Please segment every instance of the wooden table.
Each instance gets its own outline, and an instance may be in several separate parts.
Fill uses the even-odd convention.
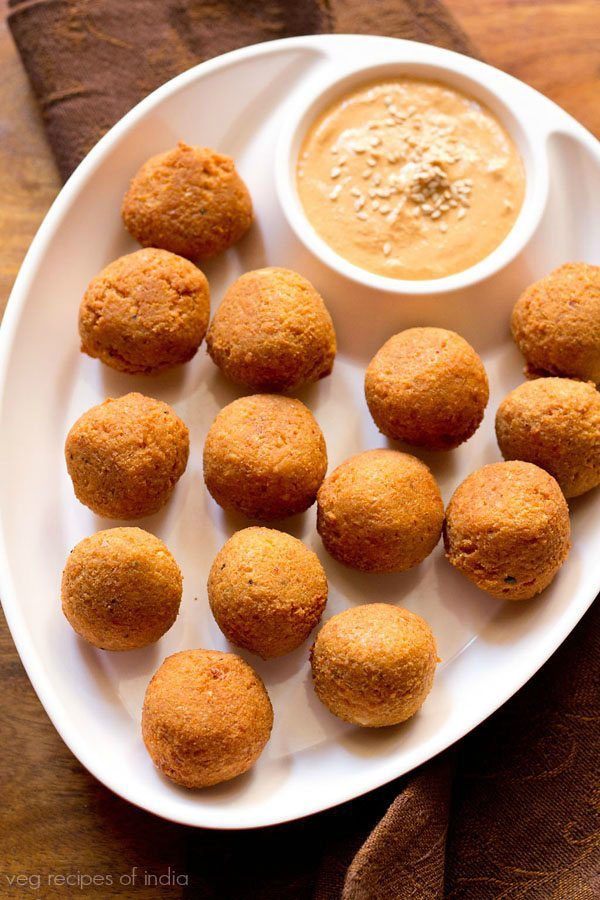
[[[3,621],[0,630],[0,679],[3,711],[0,720],[0,782],[2,786],[0,897],[133,897],[137,898],[234,897],[230,872],[211,872],[211,847],[218,836],[163,822],[126,804],[97,783],[74,759],[49,722],[26,677]],[[446,0],[487,61],[519,77],[552,98],[600,137],[600,3],[596,0]],[[0,313],[4,306],[26,249],[60,185],[36,108],[10,36],[3,21],[0,27],[0,238]],[[145,884],[144,872],[167,877],[169,867],[185,884],[156,886]],[[60,877],[79,873],[100,876],[95,887],[60,884]],[[29,886],[7,885],[6,874],[32,876]],[[229,837],[233,866],[239,841],[257,840],[243,835]],[[138,867],[134,887],[127,884],[133,865]],[[282,883],[282,897],[292,897],[294,892]],[[218,894],[207,886],[220,880]],[[43,879],[39,892],[35,890],[37,875]],[[6,12],[6,0],[0,0],[0,11]],[[57,879],[49,886],[46,877]]]

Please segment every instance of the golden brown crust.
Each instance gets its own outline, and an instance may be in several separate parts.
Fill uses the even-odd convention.
[[[566,497],[578,496],[600,484],[600,395],[593,384],[566,378],[547,377],[524,383],[508,394],[498,409],[496,417],[496,433],[500,449],[505,459],[520,459],[537,465],[549,472],[558,482]]]
[[[308,280],[288,269],[270,267],[246,273],[236,280],[227,291],[212,321],[207,337],[207,349],[216,365],[231,379],[257,390],[274,391],[288,391],[331,374],[336,348],[336,337],[331,318],[321,297]]]
[[[511,322],[513,338],[526,359],[528,372],[532,373],[572,377],[596,383],[600,383],[600,267],[581,263],[567,263],[525,289],[515,305]]]
[[[440,537],[444,515],[443,505],[438,486],[427,466],[413,456],[390,449],[365,451],[352,457],[338,467],[323,483],[318,494],[317,528],[329,553],[341,562],[354,568],[375,572],[402,571],[416,565],[432,552]]]
[[[123,221],[130,234],[144,246],[159,247],[191,259],[208,259],[222,252],[237,242],[248,230],[253,219],[252,202],[246,186],[238,174],[232,159],[206,147],[191,147],[180,141],[175,148],[152,157],[142,166],[133,178],[123,201],[122,212]]]
[[[186,788],[202,788],[231,779],[245,772],[256,762],[270,736],[273,720],[272,706],[262,681],[249,665],[236,655],[202,649],[179,652],[167,658],[153,677],[146,691],[142,715],[142,733],[145,745],[155,765],[165,775]]]
[[[148,248],[123,256],[112,262],[91,281],[82,300],[79,313],[79,329],[82,351],[117,370],[129,373],[153,373],[186,362],[194,356],[206,333],[210,310],[209,286],[204,274],[186,259],[164,250]]]
[[[208,578],[208,597],[211,609],[220,628],[231,642],[259,654],[262,658],[276,657],[294,650],[304,642],[319,620],[326,605],[328,589],[326,576],[317,556],[300,541],[288,534],[263,527],[250,527],[236,533],[230,538],[215,558]]]
[[[84,413],[73,425],[67,436],[65,447],[65,459],[77,498],[99,515],[117,519],[135,519],[157,512],[169,499],[176,483],[185,470],[189,452],[189,433],[187,427],[167,403],[136,393],[130,393],[117,399],[110,398]]]
[[[478,587],[496,597],[511,600],[529,599],[548,586],[567,557],[570,547],[570,524],[568,507],[558,484],[551,475],[529,462],[510,461],[485,466],[471,474],[456,490],[447,508],[444,535],[446,555],[450,563]]]
[[[365,395],[370,412],[380,431],[388,437],[431,450],[446,450],[454,448],[472,436],[480,425],[489,396],[487,375],[480,358],[472,347],[456,333],[445,329],[427,327],[408,329],[390,338],[370,361],[365,378]]]
[[[63,612],[74,630],[88,642],[101,649],[123,651],[146,646],[158,640],[173,624],[178,614],[182,591],[182,577],[176,562],[164,543],[153,535],[138,528],[124,527],[101,531],[83,540],[71,551],[63,571],[61,591]]]
[[[437,663],[437,654],[435,640],[427,623],[419,616],[407,610],[383,603],[371,603],[351,608],[332,617],[319,632],[311,653],[313,683],[318,697],[334,715],[357,725],[379,727],[400,723],[414,715],[423,703],[431,689]]]
[[[206,486],[216,502],[225,508],[235,509],[249,517],[264,520],[281,518],[302,512],[313,504],[327,468],[327,454],[322,432],[308,408],[298,400],[276,395],[259,394],[237,399],[220,411],[209,430],[204,447],[204,475]]]

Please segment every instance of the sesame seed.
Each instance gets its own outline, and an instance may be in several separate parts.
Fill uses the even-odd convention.
[[[392,248],[390,243],[385,243],[383,247],[383,254],[387,257],[390,253]]]
[[[371,166],[372,167],[376,165],[377,164],[377,160],[373,157],[372,156],[367,159],[367,165]]]
[[[373,200],[372,203],[372,208],[373,210],[377,210],[379,207],[379,201],[377,200]]]
[[[460,207],[457,212],[457,217],[459,220],[465,217],[466,211],[463,207]]]
[[[330,173],[330,177],[333,179],[337,178],[341,173],[341,168],[337,166],[335,166],[331,169]]]
[[[352,187],[350,192],[353,196],[358,197],[362,196],[360,190],[356,187]]]
[[[448,229],[448,225],[444,222],[441,222],[439,226],[440,231],[445,233]]]
[[[354,209],[357,211],[361,210],[361,209],[364,205],[365,201],[364,197],[361,197],[355,201],[354,204]]]
[[[370,143],[372,147],[377,147],[380,143],[381,145],[381,140],[382,139],[377,136],[372,136],[370,139]]]
[[[366,213],[362,211],[360,211],[356,213],[356,217],[359,219],[363,220],[363,221],[368,219],[368,217]]]
[[[434,210],[434,212],[432,212],[431,217],[433,219],[438,219],[441,215],[441,214],[439,210]]]

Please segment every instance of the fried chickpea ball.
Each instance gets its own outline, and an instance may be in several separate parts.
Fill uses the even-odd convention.
[[[205,275],[188,260],[164,250],[148,248],[118,258],[101,271],[89,284],[79,309],[79,330],[82,351],[113,368],[126,373],[154,373],[190,360],[195,354],[206,333],[210,310],[209,287]]]
[[[206,147],[191,147],[180,141],[175,148],[152,157],[142,166],[133,178],[123,200],[122,216],[126,229],[144,247],[158,247],[191,259],[208,259],[224,251],[240,240],[249,228],[253,219],[252,202],[246,186],[238,174],[233,159]]]
[[[155,513],[167,503],[178,480],[186,468],[189,451],[189,433],[187,427],[167,403],[136,393],[130,393],[117,399],[110,398],[84,413],[73,425],[67,436],[65,447],[66,464],[77,498],[98,515],[119,519],[135,519]]]
[[[553,477],[537,466],[527,462],[511,461],[487,465],[471,474],[456,490],[447,509],[444,533],[446,555],[451,564],[479,588],[496,597],[511,600],[530,599],[548,586],[567,557],[570,547],[570,527],[568,507],[559,486]]]
[[[407,329],[391,337],[375,355],[368,366],[365,379],[365,393],[368,407],[379,430],[388,437],[431,450],[448,450],[456,447],[472,436],[481,423],[489,396],[488,380],[480,357],[464,339],[454,332],[439,328],[424,327]]]
[[[333,714],[346,721],[363,726],[378,727],[397,724],[408,719],[420,709],[431,689],[437,662],[436,643],[428,624],[419,616],[405,609],[382,603],[371,603],[348,609],[332,617],[319,632],[311,652],[313,684],[318,697]]]
[[[600,382],[600,267],[583,263],[568,263],[558,268],[526,289],[517,301],[513,310],[511,324],[513,338],[527,361],[526,373],[532,376],[543,374],[572,377],[585,381]]]
[[[273,712],[269,697],[261,679],[248,664],[235,654],[199,649],[179,652],[166,658],[150,682],[145,695],[142,714],[142,734],[145,745],[156,767],[174,782],[188,788],[203,788],[231,779],[245,772],[254,765],[269,739],[273,722]]]
[[[440,538],[444,516],[444,509],[438,486],[427,466],[411,455],[390,449],[375,449],[355,455],[339,466],[323,483],[318,493],[317,529],[328,552],[339,561],[353,568],[373,572],[403,571],[417,565],[431,553]]]
[[[77,544],[68,557],[62,576],[62,609],[71,626],[84,639],[100,649],[123,651],[144,647],[158,640],[173,624],[178,614],[182,592],[182,577],[176,562],[164,543],[152,534],[136,527],[121,527],[98,532]]]
[[[236,533],[228,540],[215,559],[208,580],[208,599],[215,619],[228,640],[265,658],[280,656],[297,648],[303,643],[320,619],[327,600],[328,586],[326,577],[318,557],[300,541],[286,533],[262,527],[250,527]]]
[[[243,275],[229,288],[211,323],[207,338],[208,351],[216,365],[231,379],[259,391],[288,391],[322,378],[331,373],[336,350],[336,337],[331,318],[321,297],[309,281],[297,273],[283,268],[263,268]]]
[[[262,520],[282,518],[304,511],[313,504],[327,468],[327,455],[323,435],[314,417],[301,401],[277,395],[259,394],[237,399],[221,410],[210,427],[204,447],[204,476],[206,485],[214,500],[225,509],[234,509],[251,518]]]
[[[508,394],[498,409],[496,417],[496,433],[500,450],[506,460],[518,459],[533,463],[549,472],[557,481],[566,497],[574,497],[584,493],[600,484],[600,395],[593,384],[565,378],[548,377],[526,382]]]

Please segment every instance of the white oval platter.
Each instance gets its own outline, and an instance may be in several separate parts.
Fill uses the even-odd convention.
[[[276,712],[273,735],[256,767],[240,779],[205,791],[186,792],[155,771],[140,738],[141,703],[148,680],[165,656],[180,649],[202,646],[230,650],[208,610],[205,585],[211,560],[230,534],[248,522],[221,512],[203,486],[201,459],[204,436],[217,410],[242,392],[222,379],[203,348],[189,365],[153,379],[120,375],[79,353],[76,310],[89,279],[110,260],[136,248],[119,221],[120,201],[132,174],[146,158],[180,140],[212,146],[233,156],[253,195],[258,221],[241,244],[207,267],[214,311],[226,286],[241,272],[265,265],[289,266],[308,276],[322,293],[334,316],[340,351],[332,377],[301,393],[325,432],[331,469],[355,451],[386,444],[369,418],[361,386],[366,363],[385,338],[404,327],[428,323],[458,329],[482,354],[491,381],[491,398],[483,425],[469,442],[450,454],[420,454],[439,479],[445,502],[469,471],[500,458],[493,432],[494,411],[505,393],[522,381],[522,361],[509,338],[509,311],[522,287],[562,262],[580,259],[600,264],[600,217],[594,205],[600,195],[600,145],[566,113],[529,87],[477,61],[425,45],[377,37],[319,36],[277,41],[240,50],[198,66],[158,89],[118,123],[89,154],[58,196],[32,244],[14,288],[0,333],[0,586],[5,613],[19,654],[43,705],[68,746],[89,771],[118,795],[162,817],[195,826],[231,829],[264,826],[313,813],[359,795],[405,773],[453,743],[488,716],[530,678],[569,633],[600,590],[600,497],[592,493],[571,503],[574,542],[570,558],[550,588],[533,601],[506,605],[472,588],[444,559],[441,543],[421,566],[401,575],[373,576],[349,571],[326,556],[315,530],[315,508],[280,525],[317,550],[331,583],[326,618],[352,604],[381,601],[403,605],[424,615],[436,635],[441,659],[433,691],[419,714],[401,727],[364,731],[335,719],[314,697],[307,658],[310,641],[289,656],[268,663],[241,652],[265,680]],[[498,275],[462,293],[404,298],[367,292],[323,267],[294,237],[278,205],[273,176],[275,146],[283,118],[321,81],[325,84],[337,71],[382,60],[450,65],[497,91],[512,108],[535,119],[551,171],[550,191],[540,226],[523,252]],[[99,519],[76,501],[63,463],[64,438],[72,422],[92,404],[136,389],[171,403],[191,429],[191,454],[188,468],[165,510],[139,523],[166,540],[184,572],[184,599],[177,623],[156,646],[126,654],[105,653],[86,645],[72,633],[59,608],[60,575],[68,552],[84,536],[119,523]]]

